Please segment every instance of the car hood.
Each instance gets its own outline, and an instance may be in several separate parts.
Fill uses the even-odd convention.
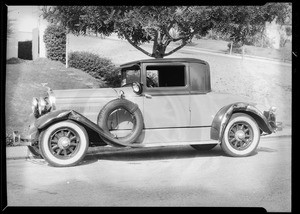
[[[117,92],[111,88],[102,88],[100,89],[79,89],[61,90],[53,90],[54,94],[55,97],[60,99],[69,98],[77,98],[96,97],[107,97],[116,96],[117,94]]]
[[[59,90],[53,90],[54,96],[58,99],[64,99],[73,98],[71,99],[78,98],[112,98],[117,97],[119,96],[119,92],[122,91],[124,92],[125,96],[133,96],[135,95],[131,87],[126,87],[122,88],[107,88],[87,89],[79,89]]]

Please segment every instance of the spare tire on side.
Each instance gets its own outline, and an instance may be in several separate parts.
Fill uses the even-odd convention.
[[[144,122],[142,114],[137,104],[125,99],[116,99],[107,103],[101,110],[98,116],[97,123],[106,133],[110,135],[118,142],[120,146],[130,146],[130,144],[135,143],[138,138],[140,135],[144,126]],[[129,134],[125,136],[119,137],[112,134],[110,129],[111,129],[109,122],[111,120],[110,116],[119,110],[122,110],[129,113],[129,114],[132,119],[132,128]],[[106,142],[105,138],[103,140]]]

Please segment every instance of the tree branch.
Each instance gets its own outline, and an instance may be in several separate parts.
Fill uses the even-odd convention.
[[[123,34],[126,40],[133,46],[137,49],[142,52],[148,56],[152,57],[152,54],[151,54],[140,47],[134,43],[124,31],[122,31]]]
[[[179,46],[175,48],[169,52],[163,55],[166,56],[170,55],[184,47],[187,43],[185,39],[182,44]]]

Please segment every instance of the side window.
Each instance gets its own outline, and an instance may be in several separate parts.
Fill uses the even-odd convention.
[[[185,66],[183,65],[156,65],[154,66],[148,66],[146,67],[147,87],[184,87],[186,84],[185,70]]]

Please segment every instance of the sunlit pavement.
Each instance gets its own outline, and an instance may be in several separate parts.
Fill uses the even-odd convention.
[[[201,152],[194,150],[188,146],[135,149],[106,152],[89,156],[79,166],[64,168],[51,167],[43,159],[7,160],[7,186],[8,206],[198,206],[221,207],[263,207],[268,211],[281,211],[286,212],[291,211],[291,137],[282,137],[280,138],[262,138],[256,153],[252,156],[243,158],[226,157],[219,146],[210,151]]]

